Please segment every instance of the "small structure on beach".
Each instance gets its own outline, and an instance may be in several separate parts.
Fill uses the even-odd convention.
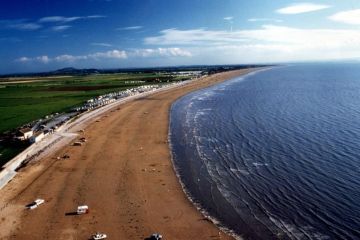
[[[30,128],[21,128],[20,130],[19,128],[17,135],[18,135],[18,139],[23,140],[25,140],[31,138],[33,135],[33,130]]]
[[[30,139],[31,144],[32,143],[35,143],[41,141],[45,136],[44,132],[37,132],[37,133],[33,135]]]

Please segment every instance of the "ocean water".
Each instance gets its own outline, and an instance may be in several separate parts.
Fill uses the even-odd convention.
[[[189,94],[174,103],[171,110],[170,139],[174,164],[185,190],[194,203],[206,214],[223,227],[246,239],[360,239],[360,63],[358,64],[321,64],[278,67],[230,80],[218,85]]]

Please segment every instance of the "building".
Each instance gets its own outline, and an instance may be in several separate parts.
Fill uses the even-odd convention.
[[[23,140],[25,140],[31,138],[33,135],[33,130],[30,128],[23,128],[19,130],[17,136],[18,134],[18,139]]]
[[[39,132],[35,134],[30,138],[30,142],[32,143],[35,143],[41,141],[45,136],[43,132]]]

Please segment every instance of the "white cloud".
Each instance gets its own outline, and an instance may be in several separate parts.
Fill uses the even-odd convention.
[[[192,56],[191,52],[180,48],[158,48],[154,49],[138,49],[134,50],[131,54],[132,56],[149,57],[190,57]]]
[[[43,28],[43,25],[47,23],[51,24],[52,23],[58,24],[61,26],[52,26],[50,29],[54,31],[63,31],[67,29],[72,26],[70,26],[65,24],[66,23],[72,22],[83,19],[91,19],[104,18],[107,16],[99,15],[91,15],[87,16],[75,16],[71,17],[57,16],[50,16],[41,18],[36,22],[32,22],[26,19],[0,20],[0,29],[4,28],[7,29],[12,29],[24,31],[34,31]]]
[[[159,36],[149,37],[145,38],[145,44],[158,45],[195,45],[199,46],[204,45],[222,45],[247,44],[259,41],[263,43],[272,43],[274,42],[286,44],[296,44],[304,46],[304,45],[317,47],[326,45],[328,46],[332,45],[334,46],[345,45],[354,40],[360,43],[360,31],[356,30],[326,29],[303,29],[272,25],[264,25],[261,29],[241,30],[231,32],[219,30],[218,31],[201,29],[180,30],[174,29],[168,29],[161,31]]]
[[[320,4],[308,3],[296,3],[286,7],[278,9],[276,12],[282,14],[295,14],[306,13],[326,9],[332,7],[329,5]]]
[[[160,56],[178,57],[191,57],[192,55],[190,51],[178,48],[158,48],[157,51],[158,51]]]
[[[245,61],[249,58],[255,62],[270,62],[281,59],[282,61],[305,60],[356,58],[360,56],[360,30],[338,29],[303,29],[272,25],[265,25],[258,29],[240,30],[231,32],[200,29],[179,30],[175,29],[169,29],[161,31],[159,35],[144,39],[145,44],[158,45],[174,45],[187,46],[187,50],[191,52],[194,60],[201,57],[205,60],[213,58],[218,59],[225,58],[234,62]]]
[[[64,23],[71,22],[83,19],[91,19],[100,18],[104,18],[107,16],[99,15],[92,15],[88,16],[75,16],[71,17],[57,16],[49,16],[41,18],[39,20],[40,23],[55,23],[60,22]]]
[[[31,58],[27,57],[22,57],[16,60],[16,61],[25,63],[28,62],[38,62],[42,63],[57,62],[73,62],[81,60],[86,60],[113,59],[126,59],[127,55],[125,51],[116,50],[112,50],[112,51],[103,52],[99,52],[91,54],[85,55],[75,55],[65,54],[61,55],[51,58],[45,55],[46,56],[40,56]]]
[[[104,58],[123,59],[125,59],[127,58],[127,53],[125,51],[115,50],[110,50],[112,51],[102,52],[96,52],[98,53],[88,55],[89,58],[95,58],[93,59]]]
[[[39,24],[35,23],[17,23],[19,24],[14,24],[8,25],[8,28],[19,30],[31,31],[40,29],[41,28],[43,27]]]
[[[227,16],[229,17],[224,17],[224,20],[228,21],[232,21],[234,18],[231,16]]]
[[[61,32],[66,30],[72,27],[69,25],[61,25],[59,26],[55,26],[51,28],[51,30],[57,32]]]
[[[102,18],[106,18],[106,16],[102,15],[89,15],[91,16],[82,17],[85,19],[93,19]]]
[[[40,56],[35,58],[35,60],[41,62],[41,63],[45,63],[46,64],[50,62],[51,60],[48,56],[44,55],[45,56]]]
[[[106,43],[99,43],[93,42],[95,43],[91,43],[90,45],[95,46],[108,47],[112,47],[112,44]]]
[[[176,29],[166,29],[161,31],[159,36],[145,38],[145,44],[154,45],[194,45],[223,44],[229,42],[236,43],[240,43],[247,40],[241,36],[239,31],[230,32],[226,31],[216,31],[201,29],[180,30]]]
[[[33,22],[31,22],[26,19],[13,19],[9,20],[0,20],[0,29],[11,29],[25,31],[34,31],[42,28],[43,27],[41,24]]]
[[[117,30],[138,30],[143,28],[143,26],[129,26],[127,27],[117,28]]]
[[[52,59],[53,61],[62,62],[73,62],[79,60],[85,60],[89,57],[87,56],[76,56],[65,54],[63,55],[61,55],[56,57]]]
[[[352,10],[339,12],[329,17],[329,19],[333,20],[334,21],[343,23],[356,25],[360,25],[360,9],[356,9]]]
[[[98,52],[85,55],[75,55],[65,54],[61,55],[51,58],[45,55],[31,58],[23,56],[15,61],[25,63],[34,62],[46,63],[53,62],[73,62],[81,60],[95,60],[108,59],[119,60],[126,59],[130,57],[135,58],[145,58],[168,57],[188,57],[192,56],[191,52],[180,48],[158,48],[152,49],[133,49],[128,51],[120,50],[113,50],[102,52]]]
[[[47,16],[49,17],[44,17],[40,19],[39,18],[39,22],[43,23],[56,22],[70,22],[75,21],[79,19],[81,19],[81,17],[71,17],[55,16]]]
[[[265,18],[251,18],[246,21],[251,22],[274,22],[279,23],[283,22],[283,21],[279,19]]]
[[[22,62],[28,62],[32,60],[27,57],[22,57],[18,59],[17,60],[17,61]]]

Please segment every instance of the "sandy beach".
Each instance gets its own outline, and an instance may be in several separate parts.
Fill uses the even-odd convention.
[[[139,99],[133,100],[111,110],[90,122],[78,138],[85,137],[88,141],[82,146],[74,146],[68,145],[37,161],[32,162],[22,169],[16,177],[0,191],[0,239],[89,239],[92,233],[98,231],[105,232],[109,239],[144,239],[154,232],[160,232],[167,239],[232,239],[200,214],[185,195],[177,178],[172,165],[168,142],[169,109],[175,100],[188,93],[249,72],[251,70],[239,70],[214,75],[174,88],[149,95]],[[43,198],[46,202],[35,210],[26,210],[25,205],[38,198]],[[88,215],[71,215],[78,205],[88,204],[90,211]],[[56,159],[66,154],[71,157],[66,159]]]

